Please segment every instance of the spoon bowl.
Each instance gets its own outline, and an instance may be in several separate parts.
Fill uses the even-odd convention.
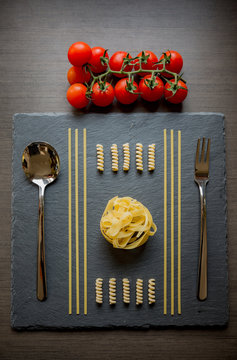
[[[39,209],[38,232],[38,245],[37,278],[37,298],[41,301],[47,298],[46,266],[45,261],[44,227],[44,197],[45,187],[57,178],[60,168],[60,162],[59,157],[55,149],[49,144],[45,142],[33,142],[26,147],[22,156],[22,166],[26,175],[32,183],[36,184],[39,188]]]
[[[43,180],[46,184],[54,181],[59,173],[60,163],[59,157],[55,149],[49,144],[45,142],[33,142],[25,148],[22,157],[22,166],[25,173],[28,178],[34,183],[38,184],[38,180]]]

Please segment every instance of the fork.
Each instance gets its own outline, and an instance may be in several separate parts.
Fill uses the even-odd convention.
[[[207,240],[206,217],[206,186],[209,180],[209,164],[210,144],[210,140],[208,138],[206,154],[205,151],[205,137],[202,140],[201,157],[200,154],[200,139],[198,139],[197,144],[195,164],[195,174],[194,179],[197,184],[199,188],[200,196],[201,211],[200,232],[200,252],[199,256],[198,279],[198,287],[197,296],[200,301],[206,300],[207,296]]]

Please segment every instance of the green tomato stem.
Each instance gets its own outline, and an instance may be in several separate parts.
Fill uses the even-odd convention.
[[[134,69],[130,71],[124,71],[125,65],[123,61],[123,63],[120,71],[116,71],[111,69],[109,65],[109,64],[106,72],[97,76],[94,75],[92,71],[90,66],[88,66],[88,70],[92,78],[92,82],[91,83],[88,87],[88,92],[92,92],[93,85],[98,81],[100,82],[110,74],[122,74],[128,76],[130,82],[131,80],[131,76],[135,74],[142,73],[149,73],[151,74],[151,78],[158,75],[159,74],[166,73],[171,75],[173,76],[175,80],[173,85],[175,93],[179,79],[179,75],[177,73],[170,71],[165,68],[166,61],[165,58],[159,63],[163,65],[162,69],[157,69],[153,70],[143,69],[142,66],[142,60],[139,56],[139,60],[137,65],[139,65],[139,69],[135,70]]]

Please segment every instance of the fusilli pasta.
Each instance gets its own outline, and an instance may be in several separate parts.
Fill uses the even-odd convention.
[[[104,171],[104,154],[103,145],[99,144],[96,145],[97,153],[97,169],[102,172]]]
[[[130,150],[129,143],[124,143],[126,144],[123,144],[124,162],[123,165],[123,169],[124,171],[128,171],[130,166]]]
[[[136,169],[139,171],[143,171],[143,145],[141,143],[137,143],[136,146]]]
[[[116,279],[114,278],[110,278],[109,281],[109,301],[110,305],[112,305],[116,304]]]
[[[151,171],[155,170],[155,145],[154,143],[149,145],[148,146],[148,170]]]
[[[131,303],[130,302],[130,283],[128,279],[126,278],[124,278],[123,281],[123,302],[127,304]]]
[[[117,172],[118,170],[118,151],[117,144],[113,144],[111,147],[112,164],[112,171]]]
[[[137,279],[136,284],[136,305],[140,305],[143,304],[143,280],[141,279]]]
[[[153,278],[148,280],[148,301],[150,305],[155,303],[156,299],[155,298],[155,278],[154,280]]]
[[[96,281],[95,285],[96,289],[96,303],[101,304],[103,303],[103,279],[101,278],[97,278]]]

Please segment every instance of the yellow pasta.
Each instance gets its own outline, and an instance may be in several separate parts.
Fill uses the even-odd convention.
[[[138,171],[143,171],[143,145],[141,143],[137,143],[136,146],[136,167]]]
[[[136,305],[140,305],[143,304],[143,280],[141,279],[137,279],[136,284]]]
[[[99,278],[97,278],[95,282],[95,290],[96,300],[97,304],[102,304],[103,302],[103,279]]]
[[[127,304],[131,303],[130,302],[130,283],[128,279],[126,278],[124,278],[123,281],[123,302]]]
[[[112,163],[112,171],[117,172],[118,170],[118,151],[117,144],[113,144],[111,147]]]
[[[155,301],[155,279],[149,279],[148,282],[148,301],[150,305],[155,303],[156,299]]]
[[[126,143],[124,144],[123,145],[124,158],[123,169],[124,171],[128,171],[130,166],[130,150],[129,143]]]
[[[141,203],[130,197],[121,197],[116,196],[108,202],[100,222],[100,226],[101,232],[107,241],[111,243],[114,248],[125,249],[134,249],[144,244],[148,240],[149,236],[153,236],[156,232],[157,228],[153,221],[152,216],[147,208]]]
[[[148,169],[149,171],[153,171],[155,168],[155,144],[151,144],[149,145],[148,146]]]
[[[114,278],[110,278],[109,281],[109,301],[110,305],[115,305],[116,303],[116,279]]]
[[[97,153],[97,169],[102,172],[104,171],[104,154],[103,145],[99,144],[96,145]]]

